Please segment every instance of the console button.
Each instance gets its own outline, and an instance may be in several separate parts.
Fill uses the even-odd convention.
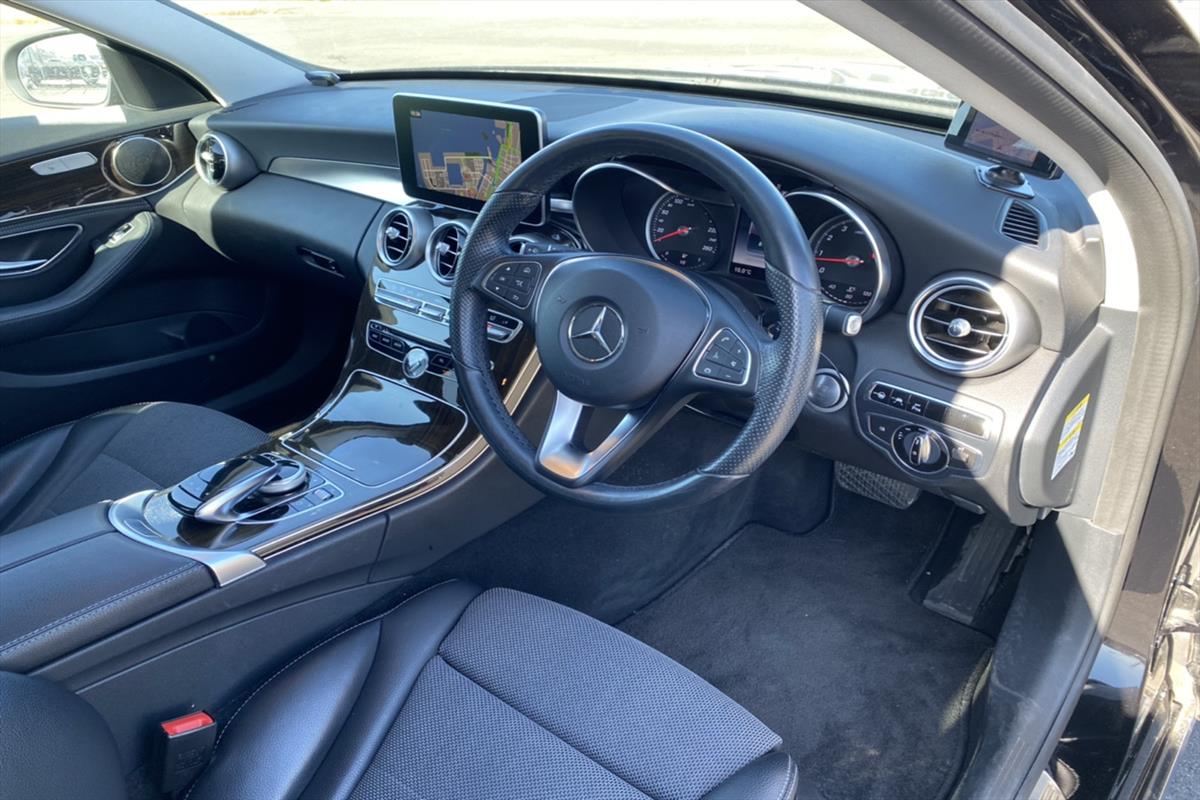
[[[908,393],[897,389],[890,389],[887,402],[890,406],[899,410],[907,410],[910,397]]]
[[[430,363],[430,357],[428,352],[420,347],[412,347],[403,358],[403,371],[406,377],[410,379],[415,379],[420,377],[428,370]]]
[[[885,404],[888,402],[889,390],[886,386],[876,383],[869,389],[869,398],[874,401]]]
[[[951,406],[947,411],[944,421],[946,425],[982,437],[986,435],[986,420],[979,415]]]
[[[907,409],[911,414],[923,415],[930,400],[920,395],[912,394],[909,398]]]
[[[431,356],[430,363],[430,369],[435,372],[444,373],[453,369],[454,363],[452,358],[448,355],[440,353],[436,353]]]
[[[901,422],[891,418],[875,414],[868,414],[867,418],[868,424],[868,433],[881,442],[886,444],[890,444],[894,432]]]
[[[945,404],[935,400],[930,400],[926,405],[924,416],[932,420],[939,422],[944,421],[949,407]]]
[[[950,465],[957,468],[969,470],[974,470],[980,458],[980,453],[974,449],[958,443],[951,443],[949,457]]]

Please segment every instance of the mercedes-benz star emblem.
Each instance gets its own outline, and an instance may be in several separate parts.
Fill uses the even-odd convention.
[[[578,357],[592,363],[601,362],[613,357],[623,344],[626,332],[624,322],[617,310],[606,303],[595,303],[578,310],[571,319],[568,328],[568,337],[571,348]]]

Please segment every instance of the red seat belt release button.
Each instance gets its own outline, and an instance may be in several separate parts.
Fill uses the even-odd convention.
[[[161,767],[160,787],[164,793],[175,793],[189,786],[210,761],[216,739],[217,725],[207,712],[198,711],[190,714],[162,722],[157,738],[158,762]]]

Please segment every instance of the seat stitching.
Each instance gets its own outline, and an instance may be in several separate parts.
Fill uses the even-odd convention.
[[[429,591],[450,582],[444,581],[420,591],[393,607],[375,616],[360,622],[344,630],[330,636],[300,654],[278,670],[258,686],[238,707],[223,727],[214,743],[209,763],[215,758],[219,745],[237,717],[250,701],[269,684],[298,662],[318,649],[347,634],[363,626],[376,621],[395,611],[402,606]],[[182,800],[188,800],[203,773],[189,788]]]
[[[149,590],[159,584],[172,580],[187,571],[195,570],[200,566],[195,563],[188,563],[162,575],[156,577],[104,599],[38,628],[6,643],[0,649],[0,655],[19,645],[45,635],[55,628],[96,612],[106,606]]]
[[[483,685],[467,674],[456,667],[439,653],[434,658],[439,659],[456,673],[524,718],[543,730],[566,746],[631,788],[652,800],[658,799],[633,783],[566,740]]]

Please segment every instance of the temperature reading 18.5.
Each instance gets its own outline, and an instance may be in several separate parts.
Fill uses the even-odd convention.
[[[715,265],[719,252],[719,239],[717,227],[710,214],[701,203],[693,198],[673,193],[666,193],[653,206],[647,220],[647,243],[651,251],[658,259],[682,268],[693,269],[706,269]]]

